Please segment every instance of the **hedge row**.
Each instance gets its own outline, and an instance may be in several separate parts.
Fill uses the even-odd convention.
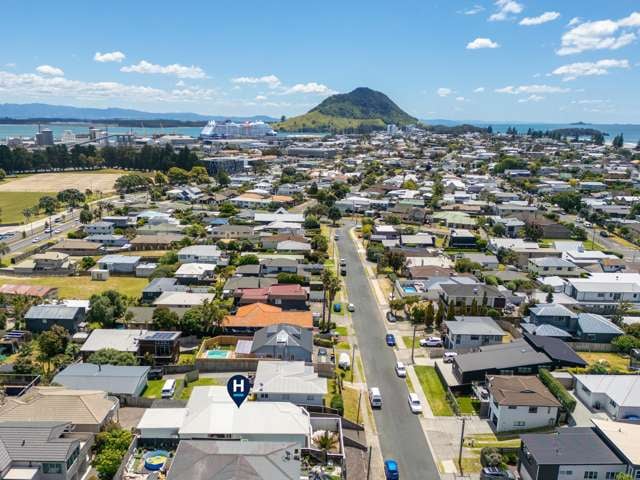
[[[553,377],[549,371],[545,369],[539,369],[539,377],[542,382],[558,400],[567,411],[573,412],[576,406],[576,400],[572,397],[561,383]]]

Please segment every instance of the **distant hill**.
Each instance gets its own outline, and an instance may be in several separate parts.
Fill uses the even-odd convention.
[[[364,87],[359,87],[349,93],[332,95],[304,115],[296,116],[274,125],[275,130],[286,131],[328,132],[326,131],[363,132],[382,129],[389,124],[395,124],[401,126],[418,123],[418,120],[405,112],[383,93]]]
[[[249,120],[256,121],[275,122],[277,119],[268,116],[260,115],[244,117],[238,116],[204,115],[193,113],[157,113],[140,111],[131,109],[115,108],[87,108],[59,105],[54,105],[38,103],[26,104],[6,104],[0,104],[0,118],[23,119],[48,119],[55,120],[59,119],[92,120],[154,120],[163,119],[189,122],[198,121],[203,122],[209,120],[224,121],[222,120],[243,121]]]

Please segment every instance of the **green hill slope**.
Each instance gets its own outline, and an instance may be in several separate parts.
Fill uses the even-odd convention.
[[[385,128],[386,124],[394,124],[402,126],[419,122],[401,109],[384,94],[367,88],[360,87],[347,94],[339,94],[329,97],[305,114],[274,124],[274,129],[282,131],[296,131],[319,132],[335,131],[344,132],[357,132],[361,133]]]

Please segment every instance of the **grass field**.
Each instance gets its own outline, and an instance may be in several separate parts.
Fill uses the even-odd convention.
[[[57,287],[59,289],[58,296],[62,298],[87,299],[96,293],[111,289],[116,290],[125,295],[136,298],[140,296],[143,288],[148,284],[148,279],[144,278],[122,277],[111,277],[106,281],[91,281],[90,277],[86,276],[74,277],[18,277],[0,276],[0,283],[36,285],[43,286]]]
[[[605,249],[601,245],[596,242],[594,242],[591,240],[585,240],[584,242],[583,240],[584,249],[587,250],[594,250],[601,251]]]
[[[414,341],[413,336],[402,336],[402,339],[405,346],[408,349],[412,348],[412,343],[416,350],[420,349],[421,348],[419,343],[420,339],[420,337],[416,336]]]
[[[148,398],[161,398],[161,393],[162,387],[165,381],[163,380],[148,380],[146,388],[143,393],[143,397]]]
[[[440,380],[434,367],[418,365],[414,367],[417,376],[419,380],[424,393],[435,416],[453,416],[453,412],[446,399],[446,394],[445,389]]]
[[[57,192],[71,188],[75,188],[83,192],[87,189],[94,191],[108,192],[114,190],[114,184],[117,178],[128,172],[112,173],[82,172],[56,172],[54,173],[45,173],[22,176],[14,179],[10,179],[0,185],[0,192]]]
[[[578,352],[578,355],[591,365],[602,360],[608,362],[611,367],[623,371],[629,371],[630,359],[614,352]]]
[[[21,212],[26,208],[30,208],[36,205],[41,197],[47,195],[51,195],[51,192],[41,191],[3,191],[0,184],[0,207],[1,211],[0,220],[1,223],[24,223],[24,217]],[[30,221],[35,221],[37,218],[41,218],[45,215],[40,215],[40,217],[30,217]]]
[[[467,396],[457,396],[456,400],[460,409],[460,413],[464,415],[474,415],[479,412],[480,404],[479,400],[473,397]]]
[[[360,401],[360,413],[358,419],[358,411],[359,391],[355,389],[347,387],[343,388],[344,417],[350,420],[355,422],[357,421],[362,422],[363,412],[365,405],[366,398],[362,398]]]
[[[341,336],[348,336],[348,328],[345,326],[337,326],[335,330],[338,335]]]

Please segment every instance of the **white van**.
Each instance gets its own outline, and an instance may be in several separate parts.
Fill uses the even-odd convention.
[[[166,380],[162,388],[161,395],[162,398],[172,398],[175,392],[176,387],[176,383],[175,379],[168,379],[170,380]]]
[[[351,365],[350,362],[350,358],[347,352],[342,352],[339,357],[338,366],[343,369],[346,370],[350,369]]]
[[[372,408],[382,408],[382,397],[380,391],[378,387],[372,387],[369,391],[369,398],[370,404]]]

